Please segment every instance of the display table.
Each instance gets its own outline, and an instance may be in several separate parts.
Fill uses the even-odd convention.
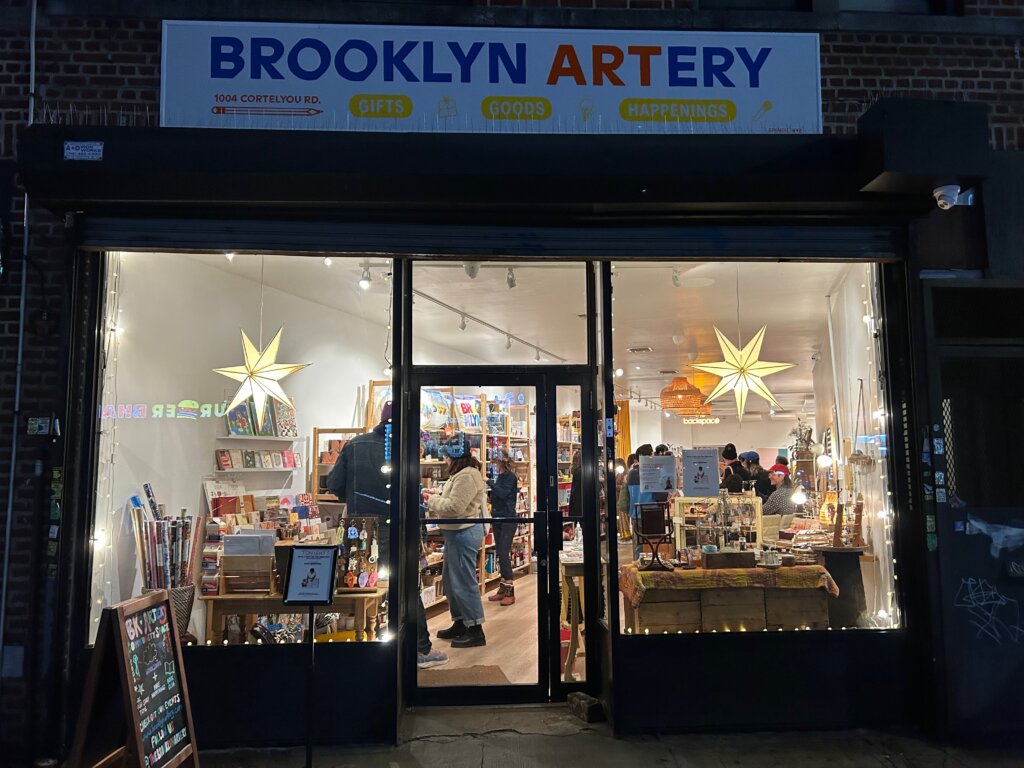
[[[828,600],[839,596],[839,588],[826,569],[819,565],[776,568],[724,569],[705,569],[640,572],[634,563],[621,566],[619,573],[619,588],[624,597],[625,629],[634,633],[694,632],[699,631],[751,631],[806,628],[823,629],[829,627]]]
[[[206,623],[206,638],[220,643],[219,637],[223,633],[225,617],[230,615],[255,616],[283,613],[302,613],[306,611],[304,607],[286,606],[281,595],[277,594],[233,594],[205,596],[199,598],[206,603],[207,612]],[[387,593],[387,584],[370,589],[335,594],[333,605],[317,607],[316,614],[351,612],[355,618],[356,641],[376,640],[374,626],[381,600]],[[368,632],[363,631],[370,619]]]

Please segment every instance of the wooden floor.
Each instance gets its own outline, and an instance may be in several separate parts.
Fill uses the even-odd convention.
[[[462,669],[473,666],[498,666],[512,684],[535,684],[538,680],[537,633],[537,587],[535,574],[524,574],[515,580],[516,604],[504,607],[483,597],[485,615],[484,630],[487,641],[487,646],[466,649],[450,648],[450,642],[436,638],[436,632],[451,625],[450,613],[445,610],[428,619],[428,628],[434,648],[447,653],[450,659],[449,664],[430,670],[429,680],[424,679],[421,672],[420,685],[442,686],[449,684],[444,681],[444,671]]]

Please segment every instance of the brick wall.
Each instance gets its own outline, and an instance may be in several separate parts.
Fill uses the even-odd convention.
[[[1024,67],[1017,41],[1012,37],[942,34],[822,32],[822,98],[826,133],[853,133],[857,118],[876,99],[887,96],[980,101],[990,104],[991,143],[996,149],[1024,149]],[[155,125],[158,119],[160,22],[155,19],[101,19],[83,15],[50,17],[40,16],[37,38],[37,120],[72,124]],[[61,410],[61,347],[56,330],[64,319],[65,249],[61,224],[41,210],[33,210],[30,286],[27,306],[30,331],[26,337],[23,414],[47,414]],[[13,548],[6,642],[26,648],[25,673],[39,660],[38,614],[32,613],[44,581],[45,511],[39,502],[42,483],[34,478],[34,462],[42,461],[47,472],[51,456],[45,443],[24,442],[17,471]],[[7,0],[0,12],[0,63],[0,160],[15,156],[17,129],[25,123],[28,75],[28,14],[26,0]],[[20,274],[21,265],[16,259],[0,287],[0,499],[6,501]],[[0,709],[0,754],[28,754],[47,703],[42,695],[33,709],[24,678],[3,681]],[[644,9],[645,20],[657,18],[657,9],[687,9],[690,0],[476,0],[476,5],[536,7],[547,6],[573,10],[565,23],[595,25],[589,9]],[[1024,0],[973,0],[965,10],[972,16],[1024,16]],[[13,244],[20,244],[20,212],[15,209]],[[156,8],[157,2],[139,4]]]

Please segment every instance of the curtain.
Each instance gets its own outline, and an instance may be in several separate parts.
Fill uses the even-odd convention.
[[[616,447],[616,456],[625,460],[632,451],[630,432],[631,427],[630,420],[630,408],[629,400],[616,400],[615,404],[617,407],[614,422],[616,433],[615,439]]]

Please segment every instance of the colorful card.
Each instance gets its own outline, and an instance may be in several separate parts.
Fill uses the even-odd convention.
[[[232,469],[232,464],[229,450],[219,449],[216,452],[216,457],[217,465],[220,470],[228,470]]]
[[[228,434],[232,436],[253,436],[254,432],[251,415],[248,403],[241,403],[235,408],[228,412],[226,416]]]
[[[241,449],[233,449],[229,451],[231,469],[239,469],[243,468],[243,458]]]
[[[293,451],[286,450],[282,452],[283,464],[284,468],[295,468],[295,456]]]
[[[279,469],[284,467],[283,457],[281,452],[272,452],[272,459],[274,469]]]
[[[270,469],[274,467],[272,456],[272,452],[269,450],[264,450],[260,452],[262,460],[262,466],[265,468]]]
[[[295,409],[286,403],[273,399],[272,404],[273,416],[277,435],[283,437],[298,437]]]
[[[255,456],[254,451],[243,451],[243,468],[247,469],[251,469],[255,468]]]
[[[268,398],[265,402],[261,420],[258,424],[255,419],[255,403],[250,399],[249,403],[251,412],[253,413],[253,426],[254,434],[258,436],[269,437],[275,436],[275,431],[273,409],[270,403],[275,402],[272,398]]]

